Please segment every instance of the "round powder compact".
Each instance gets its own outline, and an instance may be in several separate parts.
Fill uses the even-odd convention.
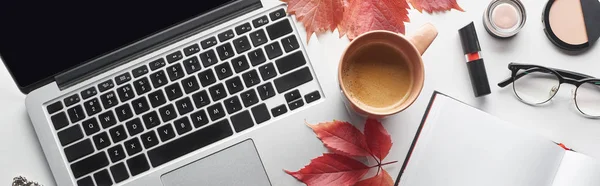
[[[544,31],[553,44],[564,50],[573,51],[580,51],[588,48],[600,38],[600,2],[597,0],[550,0],[547,4],[543,14]]]
[[[517,34],[521,29],[524,25],[526,21],[526,14],[523,4],[518,0],[493,0],[490,4],[484,13],[483,19],[484,25],[488,33],[495,37],[502,38],[508,38],[513,36]]]

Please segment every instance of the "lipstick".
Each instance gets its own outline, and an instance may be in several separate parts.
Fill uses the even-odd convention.
[[[459,30],[459,34],[461,39],[462,46],[467,64],[472,86],[474,91],[475,97],[485,96],[491,93],[488,79],[486,70],[483,59],[481,55],[481,49],[479,43],[477,34],[473,22],[467,25]]]

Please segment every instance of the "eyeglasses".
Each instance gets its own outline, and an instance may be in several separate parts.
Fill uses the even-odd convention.
[[[563,83],[571,84],[577,87],[573,92],[575,104],[577,108],[584,116],[592,118],[600,118],[600,80],[588,75],[573,72],[564,70],[549,68],[535,65],[510,63],[508,67],[512,73],[512,77],[499,83],[498,86],[505,87],[512,83],[515,95],[524,103],[532,105],[541,105],[550,101],[556,94]]]

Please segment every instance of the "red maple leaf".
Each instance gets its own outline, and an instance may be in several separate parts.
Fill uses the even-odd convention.
[[[429,13],[438,12],[449,11],[453,9],[464,12],[464,11],[458,4],[456,0],[408,0],[414,8],[418,10],[420,12],[424,11]]]
[[[357,183],[355,186],[390,186],[394,185],[394,183],[392,178],[386,171],[382,169],[377,175],[371,178],[363,180]]]
[[[374,119],[367,119],[364,130],[365,136],[367,140],[367,144],[370,150],[373,154],[376,157],[380,160],[383,160],[388,155],[390,150],[392,146],[391,136],[387,132],[380,122]]]
[[[372,30],[385,30],[405,34],[405,27],[404,22],[409,22],[408,14],[409,4],[404,0],[348,0],[344,12],[342,22],[338,27],[340,34],[340,36],[347,35],[349,39],[353,39],[359,35]]]
[[[336,121],[334,120],[333,122],[329,122],[321,123],[317,125],[307,125],[316,133],[318,138],[322,141],[327,148],[336,153],[349,156],[370,156],[371,154],[367,145],[365,137],[359,130],[348,122]]]
[[[311,35],[315,32],[321,32],[329,30],[334,30],[340,23],[342,19],[343,13],[343,4],[342,0],[281,0],[284,2],[288,3],[288,13],[295,14],[298,21],[302,22],[306,30],[307,34],[307,40],[310,40]]]
[[[353,185],[359,181],[368,171],[369,167],[354,159],[342,155],[334,154],[322,154],[324,155],[310,161],[311,163],[298,171],[294,172],[283,170],[286,172],[309,186],[330,185]]]

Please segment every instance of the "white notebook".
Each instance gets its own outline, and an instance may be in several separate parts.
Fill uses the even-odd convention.
[[[600,186],[600,163],[591,157],[564,148],[550,140],[524,130],[447,96],[436,92],[433,96],[397,180],[397,185],[402,186]]]

